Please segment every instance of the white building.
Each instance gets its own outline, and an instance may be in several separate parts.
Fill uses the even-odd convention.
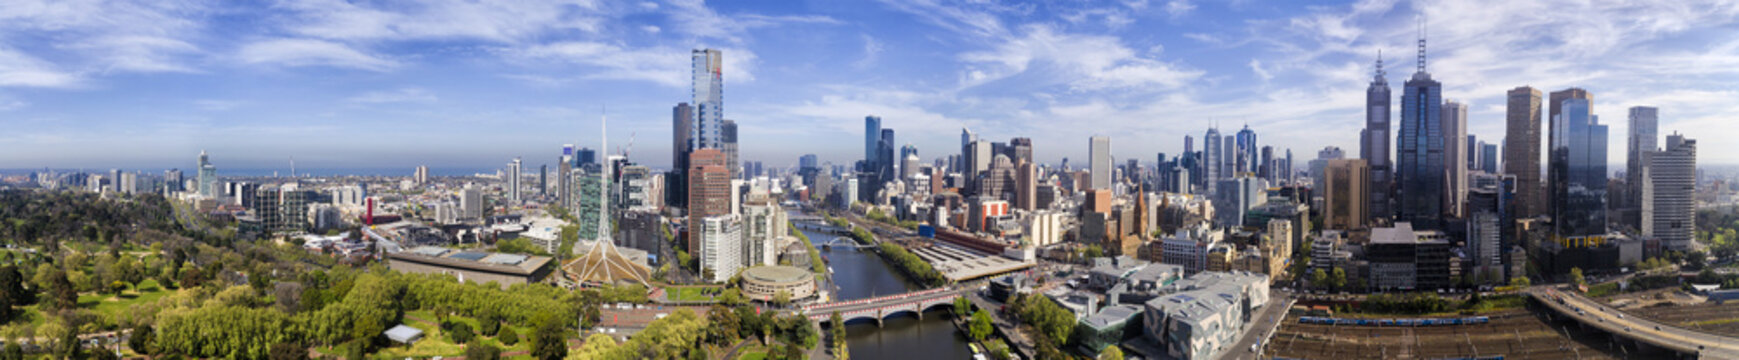
[[[1685,250],[1691,246],[1695,218],[1696,140],[1687,138],[1679,134],[1668,135],[1666,146],[1663,151],[1655,152],[1649,157],[1643,197],[1643,213],[1642,223],[1644,235],[1659,238],[1664,248],[1671,250]]]
[[[702,229],[697,229],[701,240],[699,257],[701,268],[712,272],[712,276],[706,280],[721,282],[727,280],[736,274],[743,264],[742,244],[742,218],[738,215],[724,215],[704,218],[702,222]]]
[[[1181,229],[1164,239],[1162,243],[1163,250],[1162,263],[1182,266],[1187,274],[1193,274],[1206,270],[1208,249],[1213,244],[1221,242],[1224,236],[1223,232],[1213,229],[1206,224],[1198,224],[1197,226]]]
[[[756,194],[743,204],[743,238],[742,242],[743,266],[750,267],[764,265],[777,265],[779,251],[787,241],[788,227],[788,215],[777,201],[760,194]]]
[[[1028,217],[1028,233],[1033,247],[1042,247],[1052,245],[1060,242],[1064,233],[1064,214],[1058,211],[1050,210],[1041,210],[1033,213]]]
[[[1145,303],[1142,330],[1145,338],[1160,345],[1170,357],[1180,359],[1215,359],[1227,351],[1241,351],[1229,348],[1249,324],[1250,317],[1257,313],[1269,300],[1267,275],[1242,272],[1207,272],[1193,275],[1165,286],[1160,290],[1166,294]]]

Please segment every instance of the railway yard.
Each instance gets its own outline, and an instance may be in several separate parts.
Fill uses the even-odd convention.
[[[1724,304],[1718,304],[1710,302],[1691,304],[1678,304],[1665,302],[1640,307],[1623,309],[1628,313],[1671,325],[1703,332],[1727,336],[1739,336],[1739,302],[1731,302]]]
[[[1299,316],[1288,316],[1265,348],[1264,355],[1268,357],[1299,359],[1412,359],[1491,358],[1501,356],[1505,359],[1672,359],[1675,355],[1665,352],[1639,353],[1633,344],[1619,344],[1597,330],[1583,330],[1573,323],[1551,321],[1526,309],[1513,309],[1484,314],[1491,318],[1488,324],[1420,327],[1334,326],[1299,323]],[[1739,307],[1732,307],[1733,311],[1739,312]]]

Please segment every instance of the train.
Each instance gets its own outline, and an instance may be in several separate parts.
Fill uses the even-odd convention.
[[[1353,319],[1345,318],[1304,316],[1299,319],[1300,324],[1313,324],[1339,326],[1364,326],[1397,327],[1446,326],[1488,324],[1491,320],[1486,316],[1451,318],[1400,319]]]

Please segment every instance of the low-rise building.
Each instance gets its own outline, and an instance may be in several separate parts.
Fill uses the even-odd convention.
[[[816,286],[813,275],[805,269],[788,266],[778,266],[762,266],[752,267],[742,271],[742,291],[744,296],[752,300],[769,301],[774,299],[781,293],[787,294],[789,300],[806,299],[816,295]]]
[[[1178,281],[1165,287],[1168,294],[1146,302],[1142,319],[1143,334],[1147,340],[1156,342],[1169,357],[1180,359],[1211,359],[1219,357],[1238,337],[1248,325],[1250,318],[1269,300],[1267,275],[1249,273],[1203,272]]]
[[[483,283],[494,282],[505,288],[514,284],[535,283],[543,281],[553,270],[550,257],[470,251],[461,251],[440,247],[424,246],[398,252],[391,252],[387,254],[389,268],[396,271],[411,273],[428,273],[454,275],[461,282]]]

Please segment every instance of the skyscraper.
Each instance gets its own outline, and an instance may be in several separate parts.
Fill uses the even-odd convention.
[[[734,120],[727,119],[722,121],[720,128],[720,149],[725,155],[726,162],[724,166],[732,179],[740,178],[742,172],[738,149],[738,127]]]
[[[203,149],[198,158],[197,191],[200,196],[207,197],[213,197],[217,196],[217,182],[216,167],[210,163],[207,153]]]
[[[1393,170],[1391,162],[1390,132],[1392,128],[1390,124],[1392,95],[1386,79],[1380,52],[1373,78],[1367,89],[1367,96],[1365,105],[1366,117],[1365,127],[1361,132],[1360,159],[1366,160],[1369,171],[1370,195],[1366,199],[1370,202],[1369,215],[1378,218],[1388,218],[1393,215],[1391,193],[1393,189]]]
[[[864,156],[863,160],[866,168],[875,168],[878,157],[877,149],[881,141],[881,118],[878,116],[866,116],[864,120],[865,135],[864,136]]]
[[[721,132],[724,119],[722,108],[722,55],[718,49],[697,49],[692,51],[692,68],[693,82],[692,105],[693,119],[691,123],[690,139],[693,145],[689,149],[718,148],[722,146]]]
[[[1110,138],[1106,136],[1094,136],[1090,138],[1090,162],[1091,174],[1090,178],[1091,184],[1090,189],[1095,190],[1107,190],[1111,189],[1111,147]]]
[[[1682,251],[1690,249],[1694,229],[1695,209],[1696,141],[1675,133],[1667,137],[1666,147],[1661,151],[1652,154],[1646,171],[1644,198],[1648,203],[1644,206],[1642,226],[1643,235],[1660,238],[1664,249]]]
[[[1487,143],[1481,141],[1478,145],[1481,149],[1478,169],[1487,173],[1493,174],[1497,174],[1499,170],[1498,165],[1498,145]]]
[[[1255,174],[1260,173],[1260,166],[1261,162],[1259,158],[1260,147],[1257,143],[1257,134],[1246,125],[1240,131],[1236,133],[1236,149],[1234,170],[1232,174],[1234,177],[1239,173],[1250,173]]]
[[[1369,184],[1369,171],[1364,159],[1335,159],[1325,160],[1323,174],[1318,175],[1324,182],[1323,190],[1324,200],[1325,228],[1333,230],[1347,230],[1364,228],[1369,220],[1368,207],[1370,203],[1366,198],[1371,192],[1366,188]]]
[[[1202,157],[1199,166],[1203,172],[1201,184],[1196,184],[1198,188],[1203,189],[1208,194],[1215,194],[1217,183],[1221,176],[1221,168],[1222,158],[1220,142],[1221,136],[1216,128],[1210,127],[1204,135]]]
[[[1623,200],[1613,199],[1621,202],[1624,216],[1622,220],[1626,226],[1639,229],[1642,227],[1640,214],[1643,208],[1650,205],[1642,202],[1645,178],[1644,168],[1648,166],[1648,157],[1658,150],[1658,109],[1654,107],[1638,106],[1629,108],[1629,121],[1627,141],[1626,192]]]
[[[1506,128],[1506,135],[1504,139],[1503,160],[1504,173],[1515,175],[1516,180],[1515,218],[1525,218],[1534,217],[1545,213],[1545,203],[1540,171],[1541,119],[1541,92],[1530,87],[1523,86],[1507,91]]]
[[[520,193],[522,168],[522,163],[521,159],[516,157],[513,161],[508,164],[505,174],[506,187],[505,191],[510,203],[517,203],[523,200]]]
[[[480,190],[468,184],[461,191],[460,202],[460,206],[462,210],[461,218],[473,220],[480,219],[483,214],[482,194]]]
[[[1035,162],[1033,155],[1033,146],[1031,138],[1021,137],[1012,138],[1009,145],[1012,151],[1011,160],[1018,164],[1022,162],[1026,162],[1031,163]]]
[[[1448,100],[1442,105],[1441,122],[1444,147],[1444,170],[1446,178],[1443,202],[1443,213],[1455,217],[1465,216],[1464,208],[1468,186],[1468,165],[1469,151],[1467,131],[1467,105],[1453,100]]]
[[[1548,210],[1552,215],[1557,235],[1563,237],[1594,236],[1604,235],[1607,231],[1606,216],[1606,194],[1607,126],[1598,124],[1598,117],[1593,115],[1590,97],[1568,97],[1557,106],[1562,111],[1552,120],[1548,182],[1550,205]]]
[[[701,254],[699,233],[706,229],[704,221],[709,217],[729,215],[731,211],[730,197],[731,193],[729,172],[724,168],[726,160],[723,153],[717,149],[701,149],[691,152],[689,175],[688,205],[689,225],[690,232],[688,249],[691,254]]]
[[[666,202],[668,206],[681,208],[686,206],[687,176],[689,153],[694,147],[692,140],[693,108],[687,103],[679,103],[672,110],[673,143],[672,154],[672,175],[668,179]]]
[[[428,166],[420,165],[416,167],[413,175],[415,183],[418,185],[426,185],[428,182]]]
[[[1444,209],[1445,188],[1444,141],[1441,112],[1442,108],[1441,85],[1426,71],[1425,40],[1422,36],[1419,40],[1418,70],[1404,85],[1401,103],[1402,111],[1397,140],[1396,178],[1397,182],[1396,222],[1411,222],[1414,228],[1429,230],[1440,229],[1439,219]]]

